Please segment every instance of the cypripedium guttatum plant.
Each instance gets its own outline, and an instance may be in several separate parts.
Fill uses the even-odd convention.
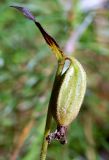
[[[53,38],[45,31],[41,25],[27,8],[16,6],[10,6],[17,9],[22,12],[25,16],[27,18],[33,21],[38,28],[42,34],[45,40],[55,55],[58,62],[58,65],[56,74],[52,91],[48,109],[46,124],[45,129],[44,137],[41,150],[40,160],[45,160],[46,158],[48,144],[54,139],[54,140],[58,140],[61,144],[63,144],[67,143],[66,136],[67,128],[76,117],[78,115],[80,108],[82,104],[86,89],[86,74],[82,66],[78,60],[71,56],[66,56],[60,48],[59,46]],[[56,131],[52,133],[50,133],[52,118],[56,121],[57,127]],[[64,66],[66,61],[69,61],[69,66],[68,64],[67,68],[63,73]]]

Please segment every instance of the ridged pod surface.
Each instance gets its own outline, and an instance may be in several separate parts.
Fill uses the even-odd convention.
[[[86,74],[81,64],[75,58],[71,57],[70,60],[70,65],[69,67],[64,74],[63,77],[57,86],[59,86],[59,88],[57,87],[56,86],[54,90],[56,91],[57,88],[57,101],[55,96],[56,103],[55,101],[54,105],[54,109],[52,106],[52,113],[54,118],[57,122],[59,126],[68,126],[76,117],[79,111],[85,94],[86,86]]]

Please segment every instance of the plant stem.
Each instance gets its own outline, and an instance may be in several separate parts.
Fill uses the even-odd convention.
[[[58,66],[56,74],[55,79],[53,86],[53,87],[50,100],[48,109],[46,123],[45,128],[43,141],[41,150],[40,159],[41,160],[45,160],[46,158],[48,145],[48,141],[46,139],[47,136],[49,135],[51,126],[52,118],[51,108],[52,106],[52,96],[55,96],[52,94],[54,94],[53,90],[55,90],[55,86],[57,85],[57,80],[58,82],[61,76],[62,69],[64,65],[65,61],[65,58],[63,58],[63,59],[60,63],[58,60]]]
[[[45,128],[43,141],[41,151],[40,160],[45,160],[46,159],[48,144],[48,140],[47,142],[46,138],[50,132],[50,130],[52,119],[51,108],[49,103],[49,105],[47,115],[46,124]]]

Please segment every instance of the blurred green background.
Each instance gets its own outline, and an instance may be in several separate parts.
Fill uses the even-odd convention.
[[[47,160],[108,160],[109,158],[109,80],[109,15],[108,2],[98,1],[102,4],[92,5],[93,1],[89,1],[87,5],[87,0],[51,0],[25,0],[19,1],[1,0],[0,3],[0,160],[38,160],[44,130],[46,114],[56,69],[57,65],[55,57],[44,41],[42,35],[33,23],[22,16],[22,14],[12,8],[9,8],[9,5],[18,4],[26,7],[30,9],[38,20],[49,34],[51,34],[57,41],[65,53],[75,56],[83,65],[87,74],[87,92],[79,115],[69,128],[68,133],[68,144],[63,146],[57,142],[54,142],[49,145]],[[51,130],[55,130],[56,126],[55,121]]]

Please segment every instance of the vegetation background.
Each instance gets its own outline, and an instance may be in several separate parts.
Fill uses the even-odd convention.
[[[83,65],[87,73],[87,92],[79,115],[69,128],[68,135],[68,144],[63,146],[56,141],[49,145],[47,160],[108,160],[109,158],[109,80],[109,2],[105,0],[97,0],[93,1],[81,0],[52,0],[54,1],[46,0],[25,0],[19,1],[1,0],[0,3],[0,160],[38,160],[44,130],[46,114],[56,69],[56,61],[55,57],[44,41],[40,32],[33,23],[22,16],[19,12],[12,8],[9,8],[9,5],[16,4],[22,5],[29,8],[33,12],[37,19],[42,25],[57,41],[66,54],[74,55]],[[56,126],[55,121],[52,128],[54,130]]]

